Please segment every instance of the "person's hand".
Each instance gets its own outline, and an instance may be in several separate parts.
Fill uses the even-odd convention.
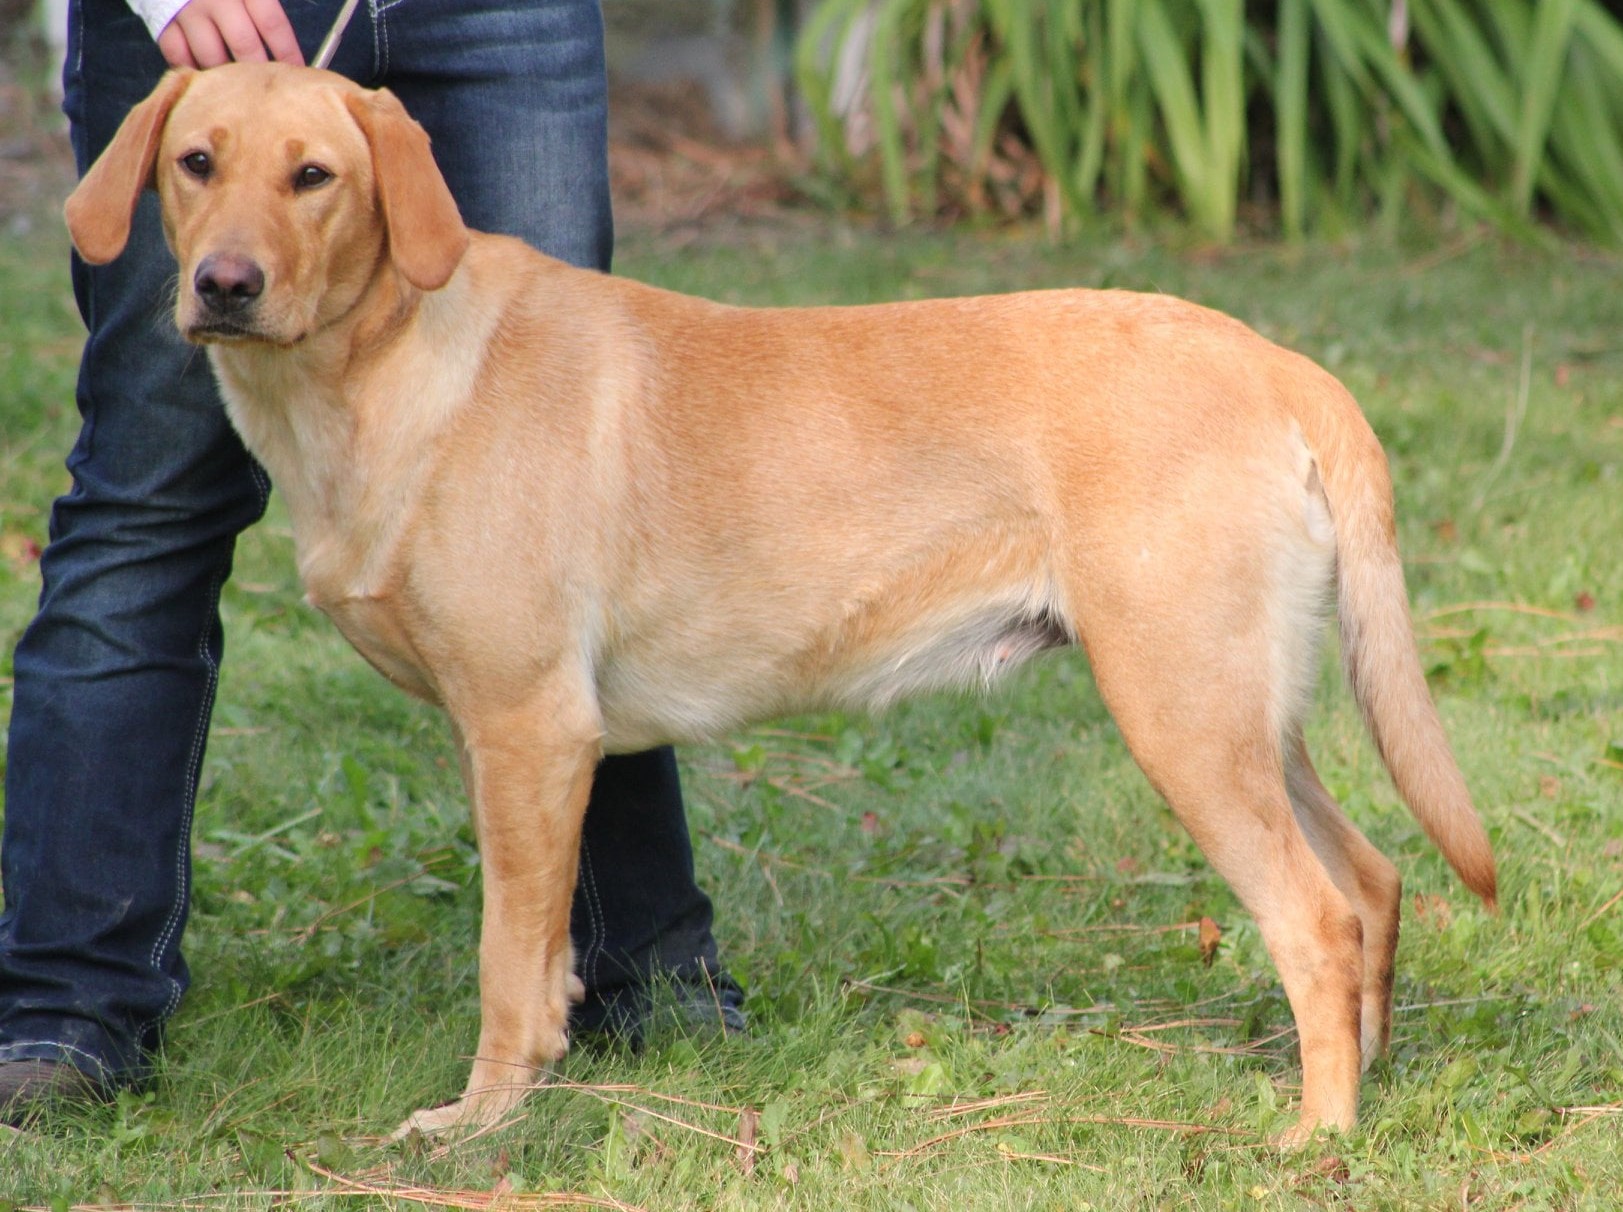
[[[160,51],[172,67],[210,68],[232,60],[261,62],[270,59],[301,65],[304,58],[280,0],[189,0],[156,38]]]

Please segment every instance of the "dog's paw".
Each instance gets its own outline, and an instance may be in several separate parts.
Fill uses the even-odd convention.
[[[458,1140],[467,1139],[500,1126],[504,1118],[524,1101],[530,1091],[546,1080],[543,1075],[536,1083],[506,1083],[483,1086],[445,1104],[416,1111],[405,1119],[386,1139],[389,1144],[398,1143],[416,1135],[430,1139]]]
[[[583,982],[579,976],[570,971],[566,978],[566,997],[570,1004],[580,1004],[585,1001],[586,990]]]
[[[1276,1148],[1282,1151],[1291,1151],[1307,1145],[1317,1136],[1328,1136],[1350,1130],[1351,1124],[1342,1126],[1304,1115],[1288,1128],[1272,1137],[1270,1143]]]
[[[475,1127],[461,1098],[437,1107],[421,1109],[408,1116],[398,1127],[385,1138],[387,1144],[395,1144],[405,1141],[414,1136],[432,1138],[461,1136]]]

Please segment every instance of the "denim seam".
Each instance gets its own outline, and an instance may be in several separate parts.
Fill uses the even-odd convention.
[[[587,906],[590,912],[590,929],[582,973],[583,982],[590,981],[590,988],[598,988],[599,964],[603,948],[602,941],[606,934],[602,909],[588,847],[583,839],[578,868],[578,881],[584,885]]]
[[[379,0],[369,0],[369,7],[373,28],[374,54],[376,69],[380,77],[387,75],[389,68],[388,29],[383,17],[389,6]]]
[[[71,68],[76,76],[82,77],[83,73],[84,35],[84,21],[82,5],[77,4],[70,7],[70,13],[76,24],[73,41],[77,52]]]
[[[258,491],[259,514],[262,518],[268,506],[272,487],[268,474],[256,459],[250,459],[251,472]]]
[[[0,1045],[0,1063],[8,1063],[25,1060],[50,1059],[46,1057],[22,1055],[26,1052],[47,1049],[66,1059],[77,1069],[96,1079],[105,1079],[109,1071],[106,1062],[92,1053],[69,1043],[56,1040],[16,1040]]]
[[[198,641],[198,654],[207,669],[208,678],[189,756],[182,821],[176,855],[177,871],[175,896],[167,922],[151,953],[149,961],[153,967],[162,971],[161,956],[176,935],[189,892],[187,873],[187,852],[190,842],[203,748],[218,684],[219,666],[207,650],[211,621],[217,617],[225,571],[221,567],[213,576],[207,597],[208,607]],[[150,1027],[168,1018],[175,1012],[183,992],[182,982],[171,978],[171,995],[156,1019],[142,1024],[139,1034],[144,1036]]]
[[[198,653],[208,670],[208,682],[195,732],[189,762],[182,829],[177,851],[177,880],[176,897],[163,933],[155,944],[150,961],[154,968],[161,968],[161,957],[176,933],[189,891],[190,882],[186,875],[187,850],[190,845],[202,755],[219,681],[219,664],[207,652],[212,620],[217,619],[225,572],[223,568],[215,573],[208,594],[208,609],[198,643]],[[182,983],[171,978],[171,994],[164,1007],[155,1018],[142,1024],[137,1034],[144,1036],[151,1027],[174,1015],[184,991]],[[256,487],[260,515],[268,505],[271,486],[268,476],[257,461],[250,460],[250,471]]]
[[[76,52],[72,63],[64,67],[64,110],[69,97],[79,97],[80,129],[84,128],[84,22],[83,4],[70,5],[69,14],[76,27],[72,32],[72,41]],[[81,406],[81,432],[69,452],[67,463],[72,479],[68,496],[76,495],[81,490],[75,464],[81,455],[88,461],[90,447],[94,439],[94,412]],[[83,319],[86,326],[86,346],[81,359],[81,367],[87,362],[91,351],[89,347],[98,331],[96,279],[87,266],[83,268],[87,283],[84,293]],[[89,154],[85,146],[89,138],[77,133],[74,150],[76,163],[82,164]],[[76,396],[85,377],[81,368],[75,387]],[[73,78],[71,89],[67,75],[70,70]],[[70,254],[70,264],[76,254]]]

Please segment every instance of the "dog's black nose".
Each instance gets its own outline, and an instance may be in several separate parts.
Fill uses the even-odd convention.
[[[194,277],[194,288],[199,297],[213,310],[220,312],[242,310],[259,297],[265,286],[263,270],[249,258],[231,254],[211,254],[202,260]]]

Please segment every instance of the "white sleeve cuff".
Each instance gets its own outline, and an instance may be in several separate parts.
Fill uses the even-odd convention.
[[[129,0],[130,6],[133,10],[144,22],[155,40],[188,0]]]

